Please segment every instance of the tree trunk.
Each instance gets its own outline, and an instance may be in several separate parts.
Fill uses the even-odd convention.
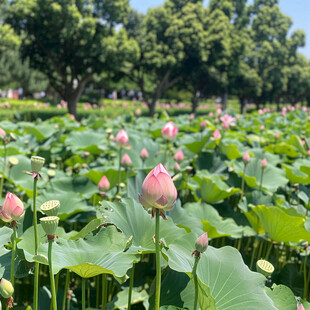
[[[307,107],[310,107],[310,97],[307,97],[306,99],[307,103]]]
[[[244,98],[239,98],[240,106],[240,114],[244,114],[245,113],[245,109]]]
[[[78,83],[77,87],[74,90],[73,85],[73,84],[68,85],[68,90],[67,88],[66,93],[65,100],[67,101],[68,107],[68,112],[76,117],[77,111],[77,104],[84,89],[88,81],[90,81],[91,77],[91,75],[87,75],[82,81]]]
[[[150,102],[148,102],[149,111],[149,115],[150,117],[154,117],[155,113],[156,101],[158,100],[155,98]]]
[[[199,97],[200,97],[200,93],[199,91],[195,91],[195,93],[192,99],[192,113],[195,114],[196,114],[197,109],[198,105]]]
[[[278,99],[276,99],[276,106],[277,112],[280,112],[281,108],[280,110],[280,100]]]

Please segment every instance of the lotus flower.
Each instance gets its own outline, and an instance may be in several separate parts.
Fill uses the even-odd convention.
[[[143,148],[140,153],[140,158],[143,160],[147,159],[149,156],[148,151],[144,148]]]
[[[265,169],[267,166],[268,165],[267,160],[268,159],[264,158],[261,163],[260,165],[262,169]]]
[[[205,252],[208,246],[208,236],[207,232],[205,233],[198,238],[195,243],[195,247],[197,252],[201,253]]]
[[[250,161],[250,157],[249,153],[246,152],[243,157],[243,160],[244,164],[248,164]]]
[[[103,191],[105,192],[109,190],[110,188],[110,183],[107,178],[106,176],[103,176],[98,184],[98,188]]]
[[[184,159],[184,155],[182,150],[180,150],[175,154],[174,158],[176,162],[177,161],[179,163],[183,161]]]
[[[114,140],[118,145],[122,146],[126,145],[129,141],[128,135],[127,134],[125,130],[123,129],[119,131],[117,135],[114,139]]]
[[[8,192],[5,199],[0,212],[0,218],[5,222],[17,221],[23,217],[25,213],[24,208],[24,206],[21,200],[15,195],[9,192]]]
[[[177,191],[171,178],[166,168],[160,163],[148,174],[144,181],[142,185],[142,195],[139,195],[139,200],[142,205],[147,209],[152,207],[152,211],[153,217],[155,214],[155,210],[158,209],[160,210],[160,215],[165,219],[166,219],[164,211],[171,210],[177,197]]]
[[[275,138],[278,139],[280,138],[280,134],[279,133],[275,133]]]
[[[121,161],[121,165],[125,167],[128,167],[132,165],[132,162],[128,154],[126,153],[125,153]]]
[[[174,126],[173,122],[171,121],[170,120],[162,129],[162,135],[165,139],[169,140],[173,140],[177,134],[178,132],[178,128]]]
[[[219,130],[217,129],[216,129],[213,134],[213,138],[216,140],[220,139],[221,138],[221,134]]]
[[[0,130],[0,138],[3,139],[5,138],[6,134],[6,133],[1,127]]]
[[[235,126],[235,120],[237,120],[228,114],[223,115],[225,116],[220,117],[221,122],[222,120],[222,125],[224,129],[229,129],[230,126]]]
[[[297,310],[305,310],[303,305],[304,304],[300,303]]]
[[[207,123],[204,119],[200,124],[200,129],[202,130],[206,128],[207,127]]]

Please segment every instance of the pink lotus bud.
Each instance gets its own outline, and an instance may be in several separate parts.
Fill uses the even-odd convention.
[[[172,209],[172,208],[177,197],[177,191],[174,185],[173,181],[168,172],[166,168],[160,163],[148,174],[144,181],[142,185],[142,195],[139,195],[139,200],[142,205],[146,208],[156,208],[164,211]]]
[[[190,122],[191,121],[194,120],[195,116],[193,113],[191,114],[190,114],[188,118]]]
[[[171,121],[170,120],[162,129],[162,135],[165,139],[169,140],[173,140],[177,134],[178,132],[178,128],[174,126],[173,122]]]
[[[260,129],[262,132],[265,128],[265,126],[263,125],[262,126],[261,124]]]
[[[243,160],[244,164],[248,164],[250,161],[250,157],[249,153],[246,152],[243,157]]]
[[[258,111],[258,115],[259,113],[260,115],[264,113],[262,109],[259,109]]]
[[[17,221],[23,217],[25,213],[24,208],[24,206],[21,200],[15,195],[9,192],[6,195],[6,197],[1,209],[0,214],[0,218],[5,222]]]
[[[279,133],[275,133],[275,138],[278,139],[280,138],[280,134]]]
[[[286,111],[284,111],[282,110],[281,114],[284,118],[286,115]]]
[[[75,120],[75,116],[73,114],[69,114],[69,117],[73,120]]]
[[[119,131],[117,135],[114,139],[118,145],[123,146],[121,145],[126,145],[129,141],[128,135],[127,134],[125,130],[123,129]]]
[[[303,305],[304,304],[300,303],[297,310],[305,310]]]
[[[307,112],[307,107],[305,106],[303,106],[302,109],[303,112]]]
[[[221,114],[222,113],[222,109],[220,108],[218,108],[216,112],[217,114]]]
[[[143,148],[140,153],[140,158],[143,160],[147,159],[149,157],[148,150],[147,152],[146,148]]]
[[[5,138],[6,134],[6,133],[1,127],[0,130],[0,138],[3,139]]]
[[[221,138],[221,135],[219,130],[217,129],[216,129],[213,134],[214,139],[216,140]]]
[[[307,152],[310,156],[310,150],[307,150]]]
[[[181,150],[177,151],[177,152],[174,157],[175,161],[177,161],[179,163],[183,161],[184,159],[184,155],[182,150]]]
[[[208,116],[211,117],[215,116],[214,115],[214,113],[213,112],[209,112]]]
[[[132,165],[132,162],[128,154],[126,153],[125,153],[121,161],[121,165],[125,167],[128,167]]]
[[[196,240],[195,245],[196,251],[199,251],[197,252],[202,253],[206,251],[208,246],[208,236],[207,232],[202,235]]]
[[[103,191],[105,192],[109,190],[110,188],[110,183],[107,178],[106,176],[103,176],[98,184],[98,188]]]
[[[137,110],[136,108],[135,115],[137,116],[141,116],[142,112],[140,108],[138,108]]]
[[[181,170],[181,169],[180,165],[176,162],[175,161],[174,168],[176,172],[182,171]]]
[[[207,123],[204,119],[200,124],[200,129],[202,130],[206,128],[207,127]]]
[[[268,159],[264,158],[261,163],[260,165],[262,169],[266,168],[268,163],[267,164],[267,160]]]

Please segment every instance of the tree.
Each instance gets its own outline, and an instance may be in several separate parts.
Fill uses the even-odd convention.
[[[29,58],[31,67],[40,71],[46,75],[53,87],[68,104],[69,113],[76,115],[77,103],[86,85],[92,78],[94,74],[98,74],[105,70],[119,70],[125,60],[129,58],[135,58],[137,53],[137,46],[133,40],[127,40],[126,32],[122,29],[118,31],[115,30],[115,25],[122,23],[129,9],[128,0],[117,0],[113,1],[105,0],[95,0],[91,1],[83,0],[13,0],[8,4],[6,15],[6,21],[22,36],[21,53],[23,59]]]

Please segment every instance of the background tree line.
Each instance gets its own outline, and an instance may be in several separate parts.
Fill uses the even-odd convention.
[[[141,14],[131,9],[128,0],[0,0],[1,7],[0,46],[0,69],[3,74],[0,78],[0,87],[9,83],[15,82],[30,92],[43,85],[51,87],[68,103],[69,112],[75,115],[78,100],[88,83],[97,83],[104,87],[110,83],[121,85],[131,85],[142,92],[143,97],[148,106],[150,115],[154,115],[156,102],[170,91],[186,91],[191,94],[192,109],[195,114],[199,99],[220,96],[225,107],[229,94],[238,97],[241,112],[246,102],[253,102],[259,107],[267,103],[275,103],[279,106],[282,102],[294,104],[305,100],[310,107],[310,64],[306,57],[297,52],[297,48],[305,45],[305,33],[299,29],[288,35],[293,20],[281,12],[277,0],[254,0],[254,4],[247,4],[247,0],[210,0],[209,7],[204,7],[201,0],[168,0],[161,6],[147,10],[147,14]]]

